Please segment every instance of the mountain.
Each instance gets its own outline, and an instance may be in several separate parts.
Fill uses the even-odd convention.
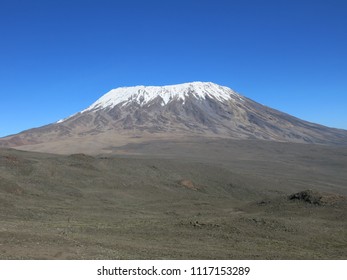
[[[262,105],[237,93],[229,88],[209,82],[194,82],[167,86],[146,86],[124,87],[111,90],[86,109],[58,122],[12,135],[1,139],[0,145],[6,147],[17,147],[23,149],[58,152],[88,151],[97,147],[97,150],[128,143],[137,139],[178,138],[193,136],[230,138],[237,139],[255,139],[288,142],[343,145],[347,143],[347,131],[331,128],[301,120],[289,115]]]

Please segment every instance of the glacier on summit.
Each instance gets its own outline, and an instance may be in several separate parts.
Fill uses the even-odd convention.
[[[180,100],[184,101],[191,94],[197,99],[204,99],[208,96],[222,102],[236,97],[241,98],[238,94],[229,88],[209,82],[190,82],[192,83],[187,83],[165,86],[146,86],[122,87],[111,90],[86,109],[81,112],[81,113],[93,110],[111,108],[119,104],[125,105],[131,102],[136,102],[141,106],[158,97],[162,99],[162,106],[167,104],[173,100]]]

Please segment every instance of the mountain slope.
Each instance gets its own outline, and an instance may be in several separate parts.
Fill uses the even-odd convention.
[[[32,145],[43,143],[59,143],[70,144],[75,141],[103,142],[101,145],[111,146],[120,138],[143,137],[147,136],[154,137],[208,136],[238,139],[256,139],[304,143],[329,144],[347,144],[347,131],[325,127],[320,125],[307,122],[257,103],[239,94],[228,88],[212,83],[194,82],[176,85],[159,87],[151,86],[142,86],[118,88],[110,91],[99,99],[89,107],[75,115],[46,126],[25,131],[16,135],[3,138],[0,142],[0,146],[14,147]]]

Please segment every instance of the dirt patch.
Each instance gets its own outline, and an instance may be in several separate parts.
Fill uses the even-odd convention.
[[[33,162],[26,159],[23,159],[23,157],[18,157],[14,155],[9,154],[9,155],[0,156],[0,166],[4,168],[4,169],[11,170],[12,173],[16,174],[16,176],[21,175],[30,175],[33,170]]]
[[[0,191],[4,191],[6,193],[18,195],[22,195],[24,192],[24,190],[19,186],[15,183],[14,182],[10,182],[6,180],[5,179],[0,177]]]
[[[1,160],[0,162],[6,166],[16,166],[20,164],[20,159],[15,156],[11,155],[7,155],[5,156],[1,156],[0,160]]]
[[[184,179],[185,180],[181,180],[179,183],[181,186],[189,189],[194,190],[196,191],[200,189],[200,187],[195,184],[190,180]]]
[[[291,200],[297,200],[302,201],[306,203],[317,205],[332,205],[342,201],[346,201],[346,197],[345,196],[329,193],[325,193],[312,190],[306,190],[304,191],[292,194],[288,197],[290,201]]]

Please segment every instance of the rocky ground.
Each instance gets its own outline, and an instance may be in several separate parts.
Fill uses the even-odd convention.
[[[184,142],[162,141],[134,144],[118,147],[111,147],[113,154],[91,156],[84,154],[60,155],[25,152],[7,149],[0,149],[0,259],[347,259],[347,171],[347,148],[312,145],[249,141],[192,139]]]

